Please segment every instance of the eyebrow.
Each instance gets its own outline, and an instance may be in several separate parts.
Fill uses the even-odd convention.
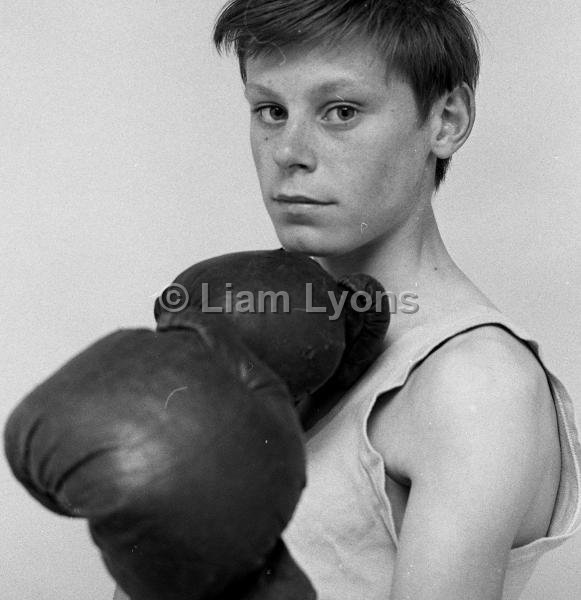
[[[311,90],[310,89],[311,94],[332,94],[338,91],[355,91],[361,89],[357,82],[351,79],[342,78],[342,79],[331,80],[318,85]],[[277,95],[276,92],[265,86],[255,83],[249,83],[245,85],[244,95],[247,96],[247,91],[254,91],[270,95]]]
[[[254,91],[263,93],[268,94],[272,94],[273,92],[268,87],[258,84],[247,83],[244,88],[244,95],[246,96],[248,91]]]

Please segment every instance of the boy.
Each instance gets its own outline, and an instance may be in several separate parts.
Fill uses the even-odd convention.
[[[478,46],[471,23],[457,0],[232,0],[218,18],[214,38],[217,47],[236,50],[251,112],[251,145],[265,205],[284,248],[316,257],[334,276],[361,271],[376,277],[392,293],[414,292],[420,310],[393,313],[384,354],[364,377],[308,435],[308,485],[285,536],[288,548],[314,584],[319,600],[506,600],[518,597],[541,555],[570,537],[578,526],[580,498],[579,447],[571,401],[561,384],[539,361],[537,347],[520,328],[503,316],[453,262],[440,236],[431,205],[432,196],[444,178],[451,156],[467,141],[475,118],[474,92],[479,72]]]

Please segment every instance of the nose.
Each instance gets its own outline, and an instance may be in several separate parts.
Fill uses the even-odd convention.
[[[313,171],[316,167],[316,155],[314,145],[314,134],[313,127],[304,119],[298,119],[292,120],[289,118],[284,127],[279,133],[276,140],[273,152],[273,156],[275,163],[282,169],[287,170],[296,170]]]

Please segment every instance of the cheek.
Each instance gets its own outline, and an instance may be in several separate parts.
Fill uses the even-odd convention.
[[[340,146],[339,153],[334,155],[340,164],[344,173],[348,174],[351,181],[355,180],[361,185],[374,187],[389,176],[398,144],[398,137],[392,132],[381,130],[371,125],[364,130],[357,131]]]
[[[272,159],[271,155],[267,149],[267,144],[264,143],[264,137],[259,143],[252,146],[252,152],[254,163],[254,170],[256,174],[262,199],[269,214],[271,213],[271,209],[270,204],[267,200],[271,197],[278,180],[276,172],[276,166]]]
[[[369,202],[374,202],[379,197],[384,197],[391,186],[391,177],[395,170],[395,166],[393,162],[393,155],[387,145],[378,140],[376,143],[355,144],[341,158],[339,162],[342,168],[339,172],[335,172],[337,182],[341,182],[340,189],[349,190],[352,197],[360,199],[358,204],[363,205]]]
[[[258,135],[251,135],[250,140],[251,150],[255,167],[259,180],[262,181],[267,175],[267,167],[268,163],[267,159],[269,155],[268,151],[269,137],[262,134]]]
[[[382,196],[391,195],[398,197],[405,194],[415,188],[418,181],[422,178],[428,156],[423,138],[415,132],[403,130],[394,132],[390,135],[373,137],[364,147],[360,148],[358,154],[361,167],[360,172],[360,184],[368,190],[369,194]]]

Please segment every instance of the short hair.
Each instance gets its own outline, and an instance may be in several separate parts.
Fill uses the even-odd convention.
[[[468,11],[459,0],[230,0],[218,16],[214,29],[213,41],[218,51],[235,51],[238,57],[242,79],[246,81],[246,59],[268,54],[285,47],[318,45],[331,47],[338,42],[346,40],[367,39],[374,45],[385,59],[387,73],[396,72],[410,84],[414,93],[420,121],[425,122],[435,101],[444,94],[465,83],[474,91],[478,82],[480,59],[478,39]],[[435,189],[444,179],[451,159],[438,159],[435,172]]]

